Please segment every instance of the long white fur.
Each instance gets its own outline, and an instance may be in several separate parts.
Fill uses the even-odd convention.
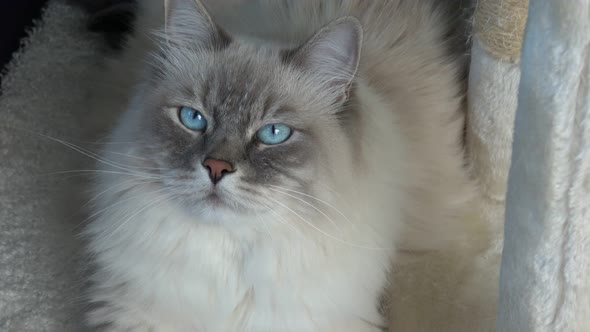
[[[110,324],[108,331],[241,331],[246,332],[377,331],[386,322],[378,310],[380,301],[389,282],[397,282],[391,271],[398,247],[406,251],[437,250],[465,250],[464,258],[479,248],[482,230],[470,219],[474,192],[463,165],[460,139],[462,124],[460,85],[456,77],[458,65],[447,58],[437,24],[445,23],[426,1],[392,3],[384,9],[397,8],[398,12],[363,11],[368,7],[360,1],[326,1],[326,12],[320,16],[306,12],[306,0],[302,0],[285,12],[279,5],[258,1],[283,24],[290,25],[293,31],[278,31],[263,25],[251,29],[251,37],[278,40],[283,36],[301,38],[320,28],[326,21],[348,14],[360,16],[366,35],[360,69],[363,76],[358,83],[358,96],[361,109],[361,155],[352,156],[348,150],[326,136],[327,145],[341,150],[326,162],[338,167],[338,176],[330,179],[331,187],[315,201],[306,199],[323,212],[322,220],[307,220],[307,215],[293,213],[282,199],[305,196],[275,187],[276,201],[267,213],[252,218],[211,210],[209,215],[234,226],[224,227],[200,221],[179,211],[176,200],[181,196],[172,191],[150,186],[151,178],[137,169],[122,169],[128,175],[119,177],[110,174],[98,179],[97,192],[108,192],[97,199],[97,210],[105,210],[88,228],[89,247],[99,268],[95,276],[91,300],[109,304],[89,313],[89,321],[94,324]],[[149,30],[163,23],[161,0],[143,1],[137,35],[116,67],[132,76],[138,56],[150,48]],[[137,119],[133,101],[110,138],[112,142],[129,142],[135,136],[130,122]],[[383,40],[411,29],[417,38],[390,50],[385,49]],[[146,184],[140,186],[115,189],[130,174]],[[237,20],[214,13],[219,3],[209,2],[213,15],[226,22],[229,31]],[[400,274],[403,280],[438,276],[419,269],[411,275]],[[396,310],[396,287],[386,294],[392,311]],[[114,206],[111,195],[120,195],[126,202]],[[133,146],[125,145],[118,153],[133,155]],[[441,306],[448,306],[446,293],[440,300]],[[364,171],[359,175],[358,161]]]

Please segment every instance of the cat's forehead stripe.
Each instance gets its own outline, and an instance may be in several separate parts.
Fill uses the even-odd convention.
[[[218,91],[212,91],[212,88],[205,92],[207,101],[215,104],[214,106],[220,111],[230,112],[234,114],[241,114],[250,116],[252,112],[266,112],[267,103],[261,101],[267,99],[268,89],[264,86],[272,83],[247,68],[232,71],[216,70],[211,76]],[[254,107],[261,104],[264,107]]]

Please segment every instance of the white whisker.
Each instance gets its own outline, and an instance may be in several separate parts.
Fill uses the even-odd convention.
[[[118,187],[127,185],[131,183],[135,182],[135,185],[146,183],[150,183],[152,181],[139,181],[136,179],[132,178],[121,182],[111,186],[101,192],[97,194],[93,197],[86,203],[81,207],[83,208],[87,206],[95,201],[101,196],[106,193]]]
[[[117,155],[130,158],[135,159],[142,161],[146,161],[150,159],[147,158],[125,154],[124,153],[111,151],[103,150],[102,153],[105,154],[110,154]],[[155,169],[162,169],[160,168],[153,168]],[[140,168],[144,168],[146,167],[142,167]],[[152,168],[148,168],[151,169],[153,169]]]
[[[331,204],[323,200],[311,195],[305,193],[290,189],[274,185],[269,185],[272,187],[289,192],[291,192],[310,198],[315,200],[331,208],[346,220],[350,225],[355,227],[356,225],[342,212],[337,208]]]
[[[277,212],[269,206],[267,204],[261,203],[263,205],[272,213],[280,219],[279,221],[286,225],[296,232],[296,233],[301,234],[300,230],[297,229],[292,225],[282,216]]]
[[[322,230],[293,210],[284,204],[274,198],[268,197],[271,200],[280,205],[292,213],[307,224],[309,226],[323,235],[333,240],[342,244],[356,248],[362,249],[373,250],[392,250],[395,248],[375,247],[371,247],[362,245],[358,245],[341,239],[334,236]]]
[[[98,174],[103,174],[124,175],[131,176],[144,179],[164,179],[165,177],[154,175],[139,175],[132,172],[126,172],[112,171],[104,170],[86,169],[79,170],[61,171],[57,172],[40,174],[39,176],[47,176],[65,174],[79,173]]]
[[[342,230],[338,224],[329,216],[324,212],[323,211],[312,204],[300,198],[290,194],[277,189],[270,189],[270,190],[293,198],[309,206],[318,212],[327,219],[341,232],[342,232]]]
[[[108,160],[93,152],[89,150],[75,144],[47,135],[40,133],[33,132],[28,130],[24,130],[34,134],[48,139],[61,144],[71,149],[99,162],[112,167],[124,170],[130,172],[135,172],[128,168],[136,168],[138,167],[128,165],[124,165]],[[143,174],[148,174],[147,172]]]
[[[259,220],[266,230],[271,241],[273,241],[273,237],[272,237],[270,229],[267,223],[263,218],[259,216],[258,218]]]
[[[97,161],[113,167],[125,170],[129,172],[134,172],[136,171],[129,168],[138,169],[150,169],[152,168],[138,166],[126,165],[107,159],[100,155],[91,151],[67,142],[55,139],[55,140],[76,151],[84,155]],[[148,172],[144,174],[149,174]]]
[[[108,241],[108,238],[112,237],[116,232],[127,224],[131,220],[137,216],[142,212],[152,207],[170,200],[180,196],[182,196],[175,192],[170,192],[153,200],[152,200],[145,204],[142,208],[138,209],[133,213],[129,215],[124,217],[119,225],[113,229],[110,233],[106,238],[105,241]],[[101,238],[102,237],[106,234],[102,234]],[[173,188],[166,188],[169,189],[175,189]]]
[[[98,211],[97,211],[80,222],[84,223],[98,215],[117,206],[125,203],[131,200],[138,198],[138,196],[150,195],[158,193],[162,191],[171,190],[171,189],[175,189],[177,187],[173,187],[171,188],[166,187],[164,188],[160,188],[160,189],[148,192],[141,193],[125,199],[116,202]],[[150,182],[145,182],[148,183]]]

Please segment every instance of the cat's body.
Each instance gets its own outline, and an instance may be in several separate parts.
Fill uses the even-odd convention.
[[[172,0],[162,38],[156,43],[149,30],[163,27],[164,8],[159,0],[143,2],[135,35],[115,69],[121,80],[134,82],[141,55],[148,50],[156,50],[127,110],[113,133],[101,166],[104,174],[97,180],[96,220],[88,227],[89,247],[97,266],[91,298],[99,306],[89,314],[92,325],[105,325],[109,331],[242,331],[246,332],[379,331],[386,323],[379,310],[383,296],[395,307],[388,281],[399,252],[466,248],[472,254],[482,232],[470,211],[475,194],[463,165],[461,138],[463,122],[461,90],[461,57],[452,54],[446,42],[448,23],[433,1],[369,1],[351,0],[247,1],[230,11],[224,11],[223,2],[207,2],[213,18],[225,31],[215,28],[203,7],[193,0]],[[256,137],[268,118],[295,128],[289,140],[275,146],[261,144]],[[178,119],[178,110],[185,106],[203,113],[209,127],[199,132],[188,131]],[[228,172],[219,183],[207,163],[208,159],[228,162]]]

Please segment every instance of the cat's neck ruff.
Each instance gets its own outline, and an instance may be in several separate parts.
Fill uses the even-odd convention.
[[[232,325],[239,326],[245,331],[269,331],[284,324],[284,331],[311,331],[316,322],[328,327],[352,313],[364,315],[363,320],[379,322],[374,300],[381,289],[374,289],[374,285],[383,285],[384,269],[390,257],[388,251],[369,250],[347,245],[310,229],[298,232],[285,224],[278,223],[269,216],[264,220],[259,216],[245,217],[235,223],[233,228],[209,222],[201,223],[180,212],[175,204],[158,204],[138,214],[131,223],[115,225],[112,221],[123,219],[128,213],[127,209],[110,213],[107,219],[94,223],[94,234],[103,233],[111,239],[106,241],[95,236],[91,243],[95,252],[102,252],[97,258],[119,282],[127,280],[130,286],[122,290],[132,303],[153,303],[153,309],[140,308],[136,310],[152,312],[154,322],[181,322],[192,325],[172,326],[171,329],[200,327],[205,331],[234,331]],[[343,223],[340,230],[355,232],[358,240],[359,231]],[[358,291],[347,289],[353,284],[359,287]],[[107,234],[114,227],[118,227],[115,233]],[[286,222],[302,222],[293,219]],[[343,235],[333,232],[334,237]]]

